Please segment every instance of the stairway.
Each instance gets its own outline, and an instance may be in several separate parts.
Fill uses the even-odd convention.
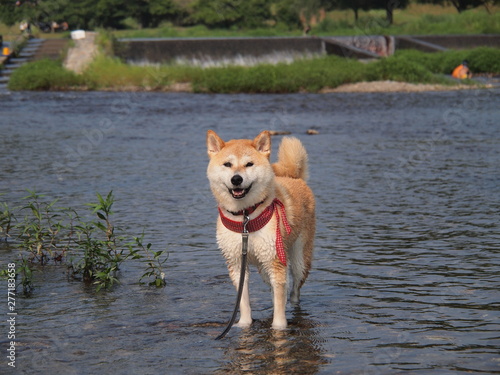
[[[38,60],[47,58],[49,59],[56,60],[61,58],[62,53],[69,43],[69,39],[47,39],[43,41],[40,47],[35,53],[32,60]]]
[[[24,47],[20,53],[15,57],[12,55],[7,59],[4,65],[4,69],[0,71],[0,90],[2,91],[7,90],[7,85],[9,80],[12,73],[16,68],[20,67],[33,58],[33,56],[43,42],[43,40],[34,38],[27,41],[26,45]]]
[[[5,91],[7,89],[8,82],[13,71],[27,62],[34,61],[46,58],[53,59],[55,60],[61,58],[61,53],[68,44],[69,39],[40,39],[34,38],[28,40],[26,44],[18,55],[14,57],[11,55],[6,61],[4,65],[4,69],[0,71],[0,91]]]

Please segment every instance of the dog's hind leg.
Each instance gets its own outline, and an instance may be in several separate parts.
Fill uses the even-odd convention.
[[[250,302],[249,297],[249,271],[247,266],[245,277],[241,299],[240,304],[240,318],[236,326],[241,328],[245,328],[250,326],[252,322]],[[230,276],[233,284],[238,292],[240,277],[240,272],[241,266],[239,265],[237,266],[228,266]]]
[[[293,281],[290,302],[296,306],[300,301],[300,290],[306,279],[309,273],[312,258],[310,254],[312,254],[313,241],[312,237],[307,239],[304,243],[302,236],[299,236],[293,247],[293,248],[290,254],[290,268]]]

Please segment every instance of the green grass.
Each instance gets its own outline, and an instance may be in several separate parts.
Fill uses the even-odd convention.
[[[311,35],[323,36],[328,35],[427,35],[450,34],[491,34],[500,33],[500,6],[490,7],[491,13],[490,15],[483,6],[459,14],[454,7],[449,6],[445,7],[432,5],[418,4],[412,4],[407,9],[394,11],[394,24],[389,26],[385,20],[385,10],[360,11],[358,23],[354,21],[354,16],[352,10],[336,10],[328,13],[326,19],[321,22],[312,25]],[[268,36],[302,36],[302,29],[290,30],[286,26],[278,24],[256,29],[209,29],[202,25],[190,27],[177,27],[166,23],[155,29],[132,29],[114,31],[114,35],[118,38],[188,37],[242,37],[249,36],[253,37]]]
[[[405,50],[399,51],[395,54],[394,58],[402,61],[415,62],[425,69],[432,73],[445,74],[450,74],[455,67],[463,60],[468,60],[470,69],[474,74],[483,73],[500,73],[500,49],[484,47],[480,47],[470,50],[450,50],[445,52],[435,53],[425,53],[413,50]]]
[[[304,91],[316,92],[324,87],[336,87],[344,83],[355,82],[363,79],[367,66],[355,60],[349,60],[334,56],[313,59],[299,60],[291,64],[270,65],[266,64],[249,67],[231,67],[211,68],[202,70],[202,74],[194,80],[193,87],[196,92],[231,93],[241,92],[256,93],[284,93]]]
[[[127,89],[148,90],[161,90],[174,83],[190,82],[197,78],[202,73],[201,69],[191,66],[173,65],[151,66],[134,66],[126,64],[116,58],[100,55],[95,59],[82,76],[83,83],[90,89],[96,89],[119,90]]]
[[[298,36],[302,35],[302,30],[289,30],[283,27],[271,27],[251,29],[239,29],[235,28],[227,29],[210,29],[202,25],[198,25],[190,27],[175,27],[168,23],[164,23],[160,27],[152,29],[148,28],[121,30],[112,31],[116,38],[186,38],[209,37],[259,37],[282,36]]]
[[[360,19],[355,23],[351,12],[347,13],[337,12],[330,13],[326,19],[313,28],[312,34],[317,35],[427,35],[454,34],[491,34],[500,33],[500,13],[497,7],[492,7],[491,15],[482,7],[474,9],[458,14],[453,7],[445,7],[415,4],[404,10],[396,10],[394,16],[394,24],[389,26],[385,20],[385,12],[381,10],[374,10],[367,12],[360,12]]]
[[[83,83],[82,78],[74,73],[63,68],[60,62],[46,59],[23,65],[14,71],[9,81],[8,86],[9,90],[61,90],[70,89]]]

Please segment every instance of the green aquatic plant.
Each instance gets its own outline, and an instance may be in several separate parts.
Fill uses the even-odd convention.
[[[141,277],[140,280],[153,278],[154,279],[147,284],[151,286],[161,287],[166,286],[165,275],[163,268],[164,263],[168,260],[168,256],[164,256],[165,251],[153,251],[151,242],[145,245],[143,244],[144,237],[144,233],[139,237],[135,237],[133,242],[129,244],[130,253],[133,257],[133,259],[139,259],[146,264],[146,270]],[[142,251],[142,254],[138,253]]]
[[[8,204],[5,202],[1,202],[0,205],[0,241],[2,240],[7,241],[12,226],[12,222],[14,218],[13,214],[9,208]]]
[[[57,200],[47,200],[45,196],[29,190],[29,195],[23,198],[25,202],[18,210],[23,216],[19,222],[12,223],[14,215],[5,202],[1,203],[3,210],[0,220],[0,229],[13,240],[13,245],[20,250],[19,257],[20,261],[16,268],[19,282],[25,294],[30,294],[34,287],[33,275],[35,264],[43,268],[51,263],[67,265],[70,277],[95,286],[97,292],[102,289],[110,289],[119,282],[118,273],[123,262],[136,259],[145,265],[145,271],[139,281],[148,278],[154,278],[148,285],[165,286],[165,275],[162,267],[167,260],[164,251],[153,251],[151,243],[143,245],[144,233],[139,237],[133,237],[132,241],[124,234],[117,234],[121,230],[115,227],[112,221],[114,198],[112,191],[105,196],[97,193],[97,202],[87,204],[94,216],[92,219],[84,219],[77,211],[70,208],[57,206]]]
[[[98,202],[87,204],[97,216],[97,220],[86,222],[81,221],[76,227],[78,238],[76,242],[80,251],[76,253],[80,255],[80,259],[70,265],[74,276],[81,274],[84,281],[90,283],[94,283],[97,287],[97,292],[102,288],[110,288],[117,282],[116,273],[119,269],[121,264],[126,258],[125,249],[120,246],[122,238],[115,235],[115,230],[114,226],[111,222],[111,216],[113,213],[111,209],[114,202],[114,198],[111,191],[105,198],[97,192]]]
[[[43,265],[51,259],[58,259],[64,256],[72,239],[71,221],[70,210],[63,208],[55,208],[56,200],[47,202],[43,200],[45,196],[29,190],[29,195],[22,199],[28,202],[21,208],[21,212],[26,212],[21,223],[15,227],[22,230],[18,238],[21,240],[21,247],[29,252],[29,256],[31,261],[39,263]],[[64,239],[60,236],[63,235]]]

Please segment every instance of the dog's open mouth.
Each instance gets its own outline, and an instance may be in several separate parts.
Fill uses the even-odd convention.
[[[230,193],[234,199],[241,199],[245,197],[251,189],[252,185],[245,189],[240,188],[228,189]]]

